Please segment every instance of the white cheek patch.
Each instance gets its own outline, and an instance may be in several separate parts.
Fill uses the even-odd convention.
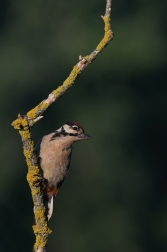
[[[77,131],[72,129],[69,125],[65,125],[63,126],[65,131],[66,132],[70,134],[71,132],[73,134],[77,132]]]

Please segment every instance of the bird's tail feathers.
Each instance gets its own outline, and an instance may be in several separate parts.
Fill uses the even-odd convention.
[[[51,218],[53,211],[53,202],[54,196],[53,195],[49,197],[47,197],[47,199],[45,201],[45,205],[47,213],[46,211],[46,213],[48,221],[49,221],[50,217]]]

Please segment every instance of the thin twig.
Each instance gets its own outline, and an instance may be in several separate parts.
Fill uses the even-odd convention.
[[[34,204],[34,210],[36,223],[33,227],[34,233],[36,237],[36,241],[34,245],[34,252],[45,252],[49,234],[52,232],[48,227],[47,220],[45,214],[46,209],[43,203],[42,186],[42,177],[40,169],[38,165],[36,154],[34,151],[34,143],[31,136],[30,129],[36,122],[40,120],[44,116],[41,116],[46,109],[69,89],[74,83],[76,79],[83,70],[91,63],[95,60],[97,56],[107,45],[113,38],[113,33],[110,26],[111,0],[106,0],[106,10],[105,14],[102,18],[104,22],[104,36],[94,51],[87,56],[83,57],[79,55],[79,61],[74,67],[67,79],[63,83],[63,84],[49,94],[47,99],[43,101],[33,109],[28,112],[26,116],[22,116],[19,114],[17,120],[13,121],[12,126],[19,131],[23,144],[23,150],[26,160],[28,167],[27,181],[28,181],[31,191]]]
[[[109,17],[110,17],[111,11],[112,0],[107,0],[106,3],[106,10],[105,15]]]

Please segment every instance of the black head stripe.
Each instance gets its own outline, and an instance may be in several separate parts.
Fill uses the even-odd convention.
[[[62,125],[61,132],[60,131],[61,135],[65,135],[64,136],[68,135],[68,134],[65,130],[63,126]]]
[[[76,133],[68,133],[69,136],[78,136],[78,134]]]
[[[78,136],[78,134],[77,133],[73,133],[61,132],[57,132],[50,138],[50,142],[51,141],[58,137],[67,136],[67,135],[70,136]]]
[[[55,132],[55,133],[50,139],[50,141],[54,140],[56,137],[61,136],[57,133],[59,132]]]
[[[69,134],[66,132],[65,133],[64,127],[62,127],[60,132],[56,131],[55,132],[53,136],[51,137],[50,141],[54,140],[55,138],[65,136]]]

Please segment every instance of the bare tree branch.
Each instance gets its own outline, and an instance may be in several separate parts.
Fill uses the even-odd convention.
[[[104,36],[94,51],[87,56],[79,56],[79,61],[74,67],[67,79],[63,83],[63,84],[49,94],[47,99],[46,99],[39,104],[33,109],[28,112],[26,116],[22,116],[19,114],[17,120],[13,121],[12,126],[19,131],[23,144],[23,150],[26,160],[28,167],[27,181],[28,181],[31,191],[32,197],[34,204],[34,210],[36,223],[33,227],[34,233],[36,237],[36,241],[34,245],[34,252],[45,252],[49,234],[52,232],[48,227],[47,219],[45,213],[46,209],[43,203],[42,184],[43,178],[40,171],[37,160],[36,154],[34,151],[34,143],[31,136],[30,128],[38,121],[44,117],[41,116],[46,109],[69,89],[74,83],[76,79],[83,70],[91,63],[95,60],[97,56],[107,45],[113,38],[113,33],[110,26],[111,0],[106,0],[106,10],[105,14],[102,18],[104,22]]]
[[[110,17],[111,11],[112,0],[107,0],[106,3],[106,10],[105,15],[109,17]]]

